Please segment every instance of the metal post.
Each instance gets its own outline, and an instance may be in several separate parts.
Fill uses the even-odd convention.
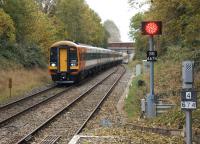
[[[153,100],[154,98],[154,63],[152,60],[150,63],[150,94],[152,97]],[[155,49],[153,48],[154,46],[153,36],[150,36],[149,39],[150,51],[153,51]]]
[[[153,117],[157,114],[155,112],[154,99],[154,62],[152,61],[150,61],[150,94],[147,98],[147,116],[149,117]],[[150,51],[153,51],[154,49],[154,45],[153,36],[149,36],[149,41]]]
[[[187,110],[185,111],[186,117],[186,130],[185,128],[186,136],[186,144],[192,144],[192,114],[191,110]]]
[[[11,87],[10,90],[10,98],[12,96],[11,93]]]
[[[184,61],[182,64],[183,67],[182,72],[182,77],[183,81],[182,86],[183,89],[189,89],[193,88],[193,66],[191,67],[187,67],[187,63],[188,65],[188,66],[192,64],[194,62],[190,61]],[[186,123],[185,129],[186,139],[186,144],[192,144],[192,110],[190,109],[185,109]]]
[[[9,78],[9,86],[8,86],[10,90],[10,98],[12,95],[11,96],[12,84],[12,78]]]

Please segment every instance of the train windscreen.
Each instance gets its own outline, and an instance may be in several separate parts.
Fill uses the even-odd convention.
[[[70,48],[69,57],[70,66],[77,66],[78,64],[77,51],[77,49],[75,48]]]
[[[50,51],[50,65],[53,66],[57,66],[57,48],[51,48]]]

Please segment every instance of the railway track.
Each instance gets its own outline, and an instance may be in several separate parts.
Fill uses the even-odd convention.
[[[99,82],[98,82],[86,91],[73,100],[52,116],[40,125],[18,141],[13,141],[12,143],[22,144],[23,143],[31,143],[52,144],[57,142],[60,143],[65,143],[69,142],[72,137],[77,134],[80,133],[87,123],[92,117],[99,108],[108,95],[110,94],[117,83],[123,75],[125,73],[125,69],[123,68],[119,68],[114,72],[105,77],[104,79]]]
[[[11,103],[5,105],[0,108],[0,115],[1,113],[0,122],[0,126],[2,126],[9,122],[11,120],[12,120],[28,111],[29,111],[34,108],[49,101],[58,96],[61,95],[70,89],[71,87],[66,88],[57,87],[57,85],[56,85],[54,86],[53,86],[44,90],[29,96],[18,100]]]
[[[98,81],[102,80],[102,77],[105,77],[108,73],[112,73],[113,71],[114,70],[109,70],[96,77],[93,79],[89,78],[88,80],[87,78],[87,85],[83,84],[80,84],[75,86],[67,91],[67,93],[65,92],[59,96],[56,96],[50,100],[47,100],[46,102],[39,104],[33,108],[30,109],[20,114],[19,115],[9,119],[9,120],[4,122],[2,126],[0,128],[0,143],[3,144],[14,143],[26,135],[26,134],[35,129],[43,123],[48,119],[49,119],[57,112],[61,109],[80,95],[80,94],[94,86],[94,84]]]
[[[17,103],[25,101],[25,100],[35,96],[39,94],[41,94],[52,89],[56,87],[58,85],[53,85],[47,88],[45,88],[45,89],[35,93],[21,98],[10,102],[5,104],[0,105],[0,110],[5,109],[14,105]]]

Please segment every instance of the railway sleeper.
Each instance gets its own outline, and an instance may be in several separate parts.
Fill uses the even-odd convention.
[[[53,144],[57,142],[61,137],[62,136],[52,135],[47,135],[49,136],[45,137],[45,139],[44,139],[39,143],[42,144]]]

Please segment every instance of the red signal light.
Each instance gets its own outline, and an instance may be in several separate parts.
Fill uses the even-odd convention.
[[[145,26],[145,30],[148,34],[153,35],[157,33],[158,29],[158,27],[156,23],[154,22],[149,22],[151,23],[147,23]]]
[[[162,34],[162,22],[160,21],[145,21],[147,22],[142,22],[142,34],[145,35],[158,35]]]

